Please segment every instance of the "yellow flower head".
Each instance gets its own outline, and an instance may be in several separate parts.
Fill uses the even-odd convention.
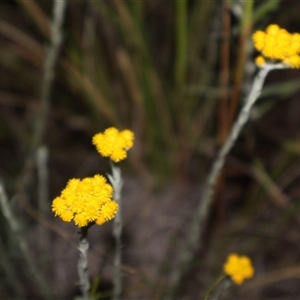
[[[63,221],[68,222],[73,220],[78,227],[82,227],[86,226],[90,223],[95,221],[96,224],[101,225],[105,222],[111,220],[115,215],[118,209],[118,205],[112,198],[113,189],[111,185],[107,183],[105,178],[99,174],[91,178],[89,177],[82,180],[76,179],[70,179],[66,187],[62,192],[60,196],[55,198],[52,203],[52,210],[56,216],[59,216]]]
[[[254,43],[254,47],[259,51],[260,51],[262,56],[256,59],[256,64],[261,67],[265,64],[262,59],[274,61],[281,62],[292,68],[300,68],[300,34],[296,33],[292,34],[275,24],[271,24],[266,28],[265,32],[260,30],[255,32],[252,37]]]
[[[224,264],[223,269],[225,274],[231,277],[232,281],[233,281],[237,284],[242,284],[245,279],[250,279],[254,274],[254,269],[251,262],[250,258],[246,256],[237,256],[239,255],[233,253],[233,254],[228,255],[226,263]]]
[[[118,131],[116,128],[112,127],[105,130],[104,133],[99,133],[93,136],[92,142],[96,147],[97,151],[104,157],[108,157],[115,162],[119,162],[127,157],[127,153],[126,151],[130,149],[133,145],[134,139],[134,135],[132,131],[128,130]]]

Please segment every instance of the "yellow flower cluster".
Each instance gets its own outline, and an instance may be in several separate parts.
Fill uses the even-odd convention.
[[[233,253],[233,254],[228,255],[226,263],[224,265],[224,273],[229,276],[231,277],[232,281],[239,285],[243,283],[244,280],[253,277],[254,273],[254,269],[251,262],[250,258],[246,256],[238,256],[238,255]]]
[[[62,192],[60,196],[54,199],[52,205],[52,211],[64,221],[69,222],[73,220],[78,227],[83,227],[88,225],[89,223],[94,222],[98,225],[101,225],[107,221],[111,220],[115,215],[118,209],[118,205],[112,198],[113,189],[111,185],[107,183],[105,178],[100,175],[96,175],[93,177],[89,177],[82,180],[76,179],[71,179],[68,183],[66,187]]]
[[[292,68],[300,68],[300,34],[296,33],[290,34],[287,30],[280,28],[277,24],[272,24],[267,27],[265,31],[258,30],[253,34],[252,38],[256,49],[261,52],[262,55],[256,58],[256,64],[259,66],[263,66],[267,59],[278,61],[283,63]]]
[[[99,133],[93,136],[92,142],[96,147],[98,152],[104,157],[108,157],[115,162],[119,162],[127,157],[127,150],[133,146],[134,139],[134,135],[132,131],[128,130],[119,131],[115,128],[112,127],[105,130],[104,133]]]

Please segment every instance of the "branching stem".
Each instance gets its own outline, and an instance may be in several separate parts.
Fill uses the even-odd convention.
[[[171,289],[167,299],[172,299],[177,289],[183,273],[187,268],[187,264],[191,261],[197,246],[198,249],[201,248],[201,237],[203,233],[204,226],[203,226],[211,206],[216,185],[221,171],[224,165],[225,160],[228,154],[233,147],[241,131],[248,120],[253,106],[260,95],[267,74],[272,70],[287,68],[282,64],[267,64],[262,68],[260,69],[254,80],[252,87],[244,105],[240,112],[236,121],[233,126],[229,135],[219,152],[213,164],[206,183],[204,187],[199,203],[191,223],[191,229],[187,238],[187,241],[180,253],[179,260],[179,266],[175,269],[171,275],[170,283]]]

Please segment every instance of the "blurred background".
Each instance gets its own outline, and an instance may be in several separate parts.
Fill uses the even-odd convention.
[[[224,142],[248,91],[256,71],[251,35],[254,31],[275,23],[291,32],[300,32],[299,12],[300,2],[279,0],[252,1],[149,0],[68,1],[63,21],[62,42],[54,70],[54,79],[46,106],[42,100],[46,58],[50,42],[54,1],[0,1],[0,179],[5,189],[13,216],[0,213],[0,299],[73,299],[79,292],[77,281],[77,229],[74,224],[66,224],[54,217],[50,210],[52,198],[58,196],[70,178],[81,178],[109,172],[109,162],[98,155],[90,140],[94,134],[112,126],[131,129],[137,138],[127,161],[120,163],[124,176],[123,201],[123,218],[124,224],[123,247],[124,299],[161,299],[168,288],[169,274],[176,265],[179,251],[189,230],[191,218],[198,203],[202,187],[219,148]],[[227,160],[216,190],[214,204],[208,217],[202,247],[196,254],[180,285],[176,299],[202,299],[208,288],[222,272],[222,265],[229,252],[249,255],[257,272],[255,277],[241,286],[231,286],[220,299],[296,299],[300,294],[299,278],[300,274],[300,187],[300,70],[286,70],[270,72],[263,92],[252,113],[251,118]],[[110,299],[112,286],[112,253],[111,222],[100,227],[93,226],[90,231],[89,270],[93,293],[100,299]],[[14,220],[19,225],[12,231]]]

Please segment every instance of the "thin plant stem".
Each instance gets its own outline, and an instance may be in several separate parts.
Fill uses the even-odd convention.
[[[214,292],[216,288],[226,277],[227,276],[223,275],[219,277],[210,287],[205,295],[203,300],[208,300],[213,292]]]
[[[54,72],[63,38],[62,30],[62,26],[64,19],[64,13],[67,5],[67,1],[55,0],[53,10],[53,20],[51,26],[51,41],[45,61],[44,66],[44,71],[42,84],[41,91],[41,107],[35,134],[37,139],[37,144],[41,140],[44,130],[47,115],[49,110],[50,104],[50,98],[52,85],[54,77]]]
[[[267,64],[262,68],[260,69],[254,80],[252,87],[243,107],[240,112],[238,117],[231,130],[230,134],[220,150],[213,164],[206,183],[203,189],[199,204],[192,219],[191,228],[185,245],[179,255],[179,266],[172,272],[170,280],[170,286],[171,288],[169,293],[167,299],[172,299],[184,272],[187,268],[187,265],[191,260],[196,249],[196,246],[201,249],[201,237],[203,232],[204,226],[203,226],[211,206],[216,185],[221,171],[224,165],[225,159],[235,143],[241,131],[248,120],[253,106],[260,95],[266,77],[269,72],[274,69],[282,69],[287,67],[282,64]]]
[[[121,239],[122,229],[121,206],[121,191],[123,183],[121,172],[120,168],[115,165],[111,162],[112,174],[108,176],[111,183],[114,189],[114,193],[113,198],[118,203],[119,207],[118,211],[114,219],[113,228],[113,234],[115,241],[115,251],[113,264],[114,268],[113,277],[113,281],[114,285],[113,290],[113,300],[117,300],[121,299],[122,287],[121,259]]]
[[[36,160],[38,177],[38,203],[39,211],[43,217],[48,218],[51,210],[49,202],[49,190],[48,170],[47,166],[48,158],[48,151],[47,147],[42,145],[37,150],[37,156]],[[46,274],[49,275],[50,268],[49,253],[50,249],[51,249],[49,232],[47,228],[40,224],[39,233],[39,249],[43,259],[42,267]]]
[[[19,196],[22,195],[32,179],[34,164],[34,157],[38,148],[42,142],[45,130],[46,120],[50,106],[50,98],[52,85],[54,77],[54,70],[57,62],[58,56],[62,41],[63,34],[62,33],[62,26],[64,18],[64,14],[67,3],[67,1],[54,0],[53,19],[51,25],[51,36],[50,45],[48,49],[44,64],[43,80],[41,85],[40,104],[39,112],[36,118],[36,123],[34,129],[32,141],[30,146],[29,153],[24,165],[20,178],[18,192]]]
[[[81,299],[84,300],[89,300],[89,294],[90,284],[88,274],[88,263],[87,252],[89,247],[89,243],[87,237],[88,230],[88,226],[86,226],[81,228],[78,248],[79,252],[79,258],[77,267],[78,271],[79,279],[79,285],[82,295]]]

